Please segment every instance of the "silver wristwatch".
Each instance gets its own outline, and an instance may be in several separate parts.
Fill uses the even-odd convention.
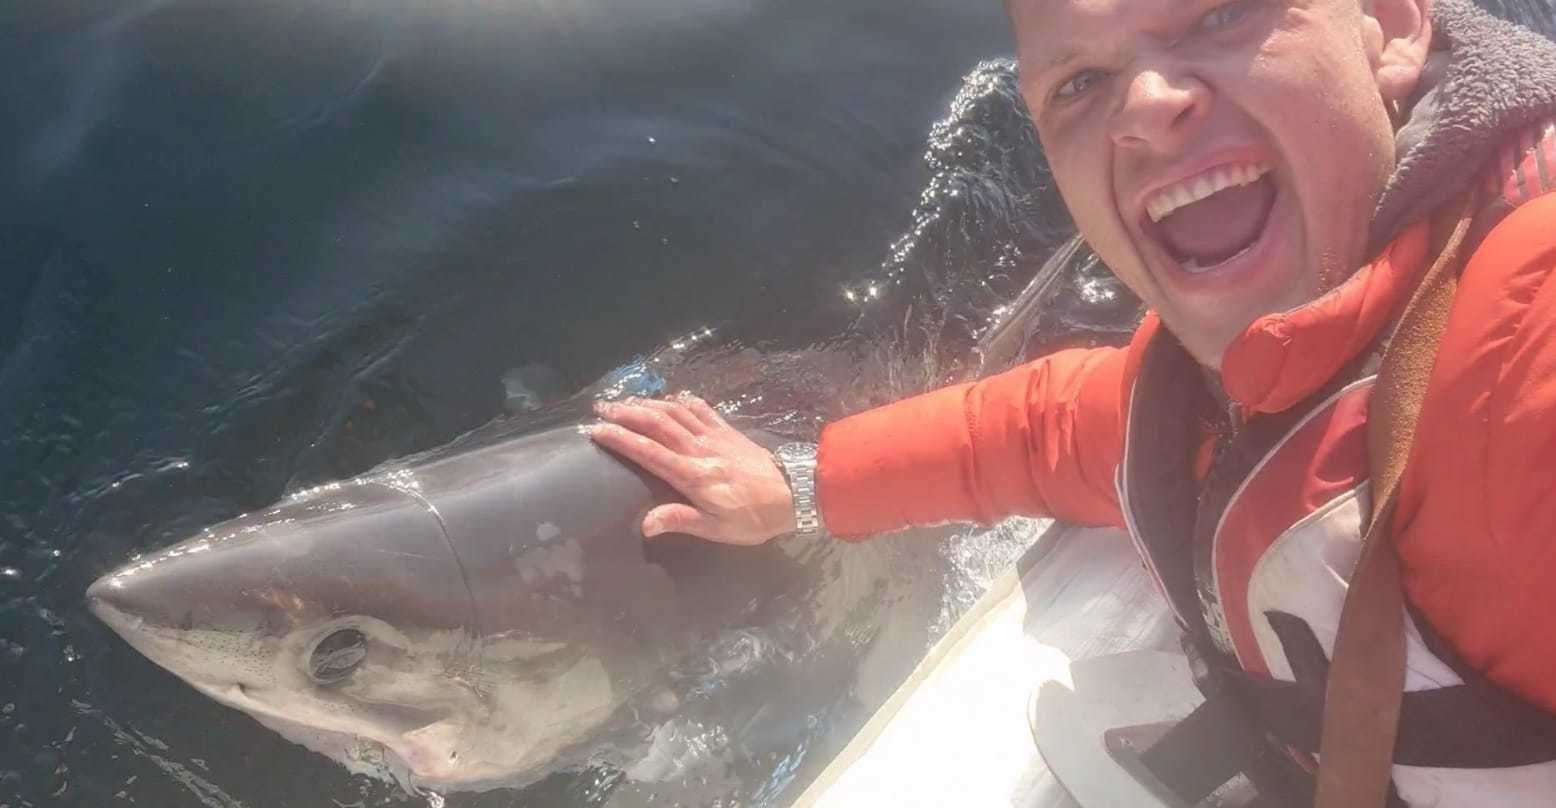
[[[772,453],[789,484],[792,494],[797,535],[816,535],[823,532],[816,492],[815,476],[817,453],[817,445],[808,443],[789,443],[780,446]]]

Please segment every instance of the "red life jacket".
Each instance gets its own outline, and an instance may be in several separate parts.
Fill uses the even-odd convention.
[[[1229,694],[1257,728],[1252,737],[1271,735],[1295,766],[1254,776],[1289,781],[1314,768],[1327,669],[1350,576],[1371,509],[1366,424],[1378,348],[1364,351],[1329,382],[1300,402],[1231,429],[1239,413],[1227,411],[1206,387],[1199,366],[1168,333],[1158,328],[1144,348],[1133,384],[1118,489],[1127,527],[1146,563],[1177,616],[1211,701]],[[1401,805],[1550,805],[1556,798],[1556,717],[1496,686],[1460,661],[1418,613],[1407,614],[1406,692],[1393,773]],[[1497,167],[1494,200],[1484,209],[1482,230],[1550,185],[1537,182],[1556,161],[1556,130],[1547,124],[1514,144],[1524,160]],[[1198,475],[1193,467],[1207,428],[1219,434],[1208,474]]]

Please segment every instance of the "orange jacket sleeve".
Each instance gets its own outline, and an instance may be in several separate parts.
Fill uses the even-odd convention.
[[[842,537],[856,537],[913,526],[955,521],[993,522],[1010,514],[1052,516],[1083,524],[1123,524],[1113,478],[1122,453],[1127,349],[1071,349],[977,382],[950,387],[847,418],[826,427],[821,438],[817,476],[820,505],[828,530]]]
[[[1556,194],[1548,194],[1520,207],[1488,235],[1466,266],[1424,401],[1395,519],[1396,540],[1408,595],[1440,635],[1473,667],[1532,702],[1556,713],[1556,584],[1556,345]]]

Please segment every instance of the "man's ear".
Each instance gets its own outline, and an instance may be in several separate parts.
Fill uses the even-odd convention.
[[[1431,0],[1363,0],[1366,48],[1380,93],[1387,102],[1403,103],[1415,89],[1430,49],[1432,30],[1430,15]]]

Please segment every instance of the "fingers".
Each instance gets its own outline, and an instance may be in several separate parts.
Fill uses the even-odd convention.
[[[649,438],[670,449],[685,453],[693,446],[695,440],[693,435],[682,422],[661,408],[651,405],[664,403],[634,400],[627,403],[602,402],[596,405],[596,411],[605,419]]]
[[[715,532],[716,526],[713,520],[708,516],[690,505],[678,503],[672,503],[653,508],[645,517],[642,524],[642,529],[645,539],[668,533],[681,533],[717,541],[722,540]]]
[[[723,428],[729,426],[716,409],[700,398],[690,393],[683,392],[678,397],[680,404],[708,428]]]
[[[701,474],[701,468],[696,461],[672,450],[654,439],[617,424],[608,422],[585,428],[587,433],[598,445],[617,453],[655,476],[660,478],[685,495],[690,496],[689,491]]]
[[[631,404],[646,407],[663,413],[689,432],[693,436],[698,435],[706,431],[707,425],[680,400],[635,399],[628,402]]]

